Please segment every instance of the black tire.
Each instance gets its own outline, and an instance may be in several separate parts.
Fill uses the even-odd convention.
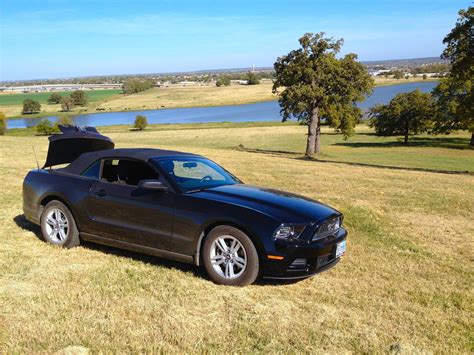
[[[46,205],[41,216],[40,222],[43,240],[46,242],[66,248],[70,248],[78,246],[80,242],[79,232],[73,216],[69,209],[61,202],[56,200],[52,200]],[[54,215],[55,211],[60,211],[62,214],[60,218],[64,226],[64,220],[67,220],[67,228],[63,228],[63,233],[59,233],[59,225],[57,233],[53,231],[54,229],[51,224],[47,222],[48,216],[53,215],[55,221]]]
[[[209,232],[205,239],[203,250],[203,260],[207,273],[212,281],[218,284],[233,286],[245,286],[254,283],[259,274],[259,259],[257,251],[251,239],[239,229],[229,226],[217,226]],[[240,270],[241,274],[233,278],[229,278],[221,274],[227,272],[224,265],[218,266],[221,268],[222,272],[217,271],[211,261],[211,249],[218,247],[214,243],[217,239],[224,236],[228,236],[239,241],[244,251],[239,249],[241,254],[245,253],[246,261],[246,266]],[[232,265],[232,270],[236,266],[238,271],[238,264],[234,264],[237,266]],[[226,263],[231,262],[228,259]],[[220,257],[223,255],[219,255],[216,257]]]

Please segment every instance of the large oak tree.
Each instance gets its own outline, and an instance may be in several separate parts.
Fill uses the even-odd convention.
[[[324,37],[324,33],[313,34],[307,32],[299,41],[301,48],[292,51],[286,55],[278,58],[274,65],[276,76],[272,92],[279,94],[279,102],[284,122],[294,116],[308,126],[308,131],[306,155],[310,156],[320,152],[321,118],[325,118],[329,122],[330,126],[342,132],[346,138],[352,135],[356,124],[361,116],[361,112],[356,103],[363,100],[372,91],[373,81],[362,64],[357,61],[357,55],[351,53],[340,58],[336,57],[343,43],[342,39],[336,40]]]
[[[437,100],[438,107],[434,129],[434,133],[449,133],[455,130],[469,130],[471,134],[470,146],[474,146],[474,92],[473,88],[474,70],[474,7],[470,7],[466,10],[460,10],[458,20],[455,26],[449,34],[444,38],[443,43],[447,45],[441,57],[450,60],[451,66],[451,71],[445,78],[441,79],[437,87],[434,89],[433,94]]]

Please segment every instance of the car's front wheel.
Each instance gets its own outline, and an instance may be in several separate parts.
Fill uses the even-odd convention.
[[[43,238],[46,242],[67,248],[78,246],[80,244],[79,233],[73,215],[69,210],[61,201],[53,200],[46,205],[41,216],[41,229]]]
[[[230,226],[218,226],[211,231],[206,238],[203,249],[203,259],[206,270],[210,278],[215,282],[219,284],[237,286],[243,286],[251,284],[255,281],[259,273],[259,260],[256,248],[250,238],[244,233],[238,229]]]

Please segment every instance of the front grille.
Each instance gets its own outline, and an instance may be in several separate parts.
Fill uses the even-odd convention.
[[[290,266],[289,265],[288,271],[304,271],[308,269],[308,260],[304,258],[296,258]]]

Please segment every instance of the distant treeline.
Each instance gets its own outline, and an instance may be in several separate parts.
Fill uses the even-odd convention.
[[[123,82],[122,88],[124,93],[127,94],[132,94],[147,90],[155,86],[155,81],[151,79],[144,79],[132,78],[134,79],[129,79]]]

